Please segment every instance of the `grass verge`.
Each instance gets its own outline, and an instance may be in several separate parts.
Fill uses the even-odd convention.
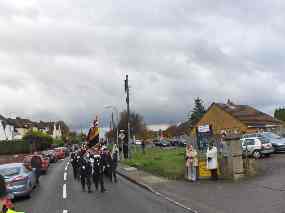
[[[156,148],[150,148],[146,150],[145,154],[142,153],[141,150],[135,151],[132,155],[132,159],[128,160],[124,160],[123,163],[143,170],[153,174],[165,177],[172,179],[181,179],[184,177],[185,167],[185,148],[166,149]]]

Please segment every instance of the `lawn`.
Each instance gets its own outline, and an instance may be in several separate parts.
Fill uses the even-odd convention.
[[[123,163],[151,173],[157,175],[165,177],[172,179],[181,179],[184,177],[185,165],[185,148],[164,149],[158,148],[147,148],[145,154],[142,154],[141,150],[136,151],[132,155],[132,159],[123,161]]]

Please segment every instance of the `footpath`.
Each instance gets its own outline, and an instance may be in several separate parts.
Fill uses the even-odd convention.
[[[143,171],[137,170],[136,168],[120,165],[117,172],[122,176],[142,187],[181,207],[189,210],[189,212],[202,213],[243,213],[247,212],[258,213],[266,213],[270,212],[279,213],[285,213],[285,185],[283,181],[276,185],[276,177],[262,177],[235,182],[231,181],[219,180],[216,182],[209,180],[203,180],[195,182],[191,182],[180,180],[171,180],[153,175]],[[284,175],[279,178],[283,179]]]

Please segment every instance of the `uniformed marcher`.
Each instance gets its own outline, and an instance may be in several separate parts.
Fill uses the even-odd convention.
[[[93,179],[95,186],[96,190],[98,190],[99,184],[100,182],[100,188],[102,193],[106,191],[104,187],[103,172],[104,172],[103,169],[103,160],[101,156],[99,155],[95,155],[94,158],[94,163],[93,168],[94,170],[93,175]]]
[[[81,184],[82,186],[82,190],[85,191],[86,180],[87,172],[87,168],[86,170],[87,165],[86,160],[85,160],[83,155],[82,155],[79,160],[80,176]]]
[[[77,179],[78,173],[78,164],[77,153],[75,152],[74,151],[71,155],[71,162],[73,169],[74,180],[75,179]]]

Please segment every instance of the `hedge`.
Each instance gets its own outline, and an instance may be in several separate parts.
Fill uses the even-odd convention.
[[[27,141],[21,140],[16,140],[12,141],[0,141],[0,155],[7,154],[12,154],[29,153],[31,150],[31,146]]]

